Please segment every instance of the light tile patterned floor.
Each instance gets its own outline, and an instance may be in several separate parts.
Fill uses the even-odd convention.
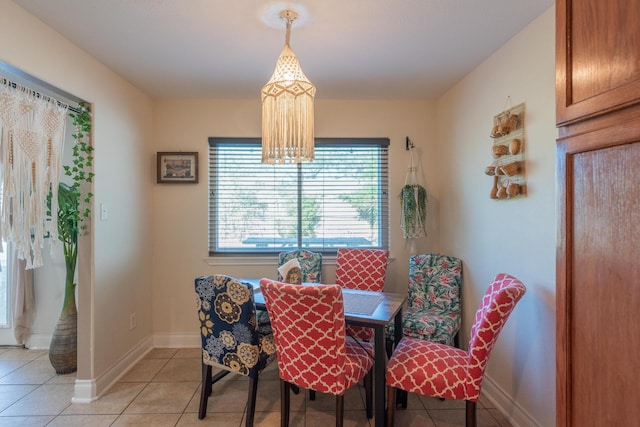
[[[0,348],[0,426],[48,426],[151,426],[156,427],[189,426],[244,427],[244,412],[246,404],[248,382],[245,377],[229,375],[214,386],[212,395],[209,400],[207,417],[203,420],[197,420],[200,384],[200,349],[155,349],[129,371],[99,399],[89,404],[70,403],[76,374],[58,376],[51,366],[46,351]],[[464,426],[464,402],[446,401],[409,394],[408,410],[396,410],[396,427],[453,427]],[[318,394],[315,401],[311,401],[302,394],[292,396],[290,422],[291,427],[326,427],[334,425],[335,400],[333,396]],[[270,367],[260,377],[256,410],[256,426],[275,427],[280,425],[279,384],[276,367]],[[364,408],[364,390],[360,385],[348,391],[345,397],[345,427],[373,426],[373,420],[367,420]],[[478,427],[510,427],[509,422],[485,399],[481,399],[478,408]]]

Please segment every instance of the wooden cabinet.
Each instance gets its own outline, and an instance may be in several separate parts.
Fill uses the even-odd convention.
[[[616,110],[638,102],[640,95],[640,33],[638,24],[640,15],[640,2],[636,0],[556,0],[556,89],[557,123],[561,125]]]
[[[558,243],[557,252],[557,426],[589,427],[632,425],[640,421],[640,389],[637,385],[637,377],[640,372],[640,329],[636,326],[640,303],[640,22],[640,2],[636,0],[557,0],[556,74],[558,139],[557,150]]]

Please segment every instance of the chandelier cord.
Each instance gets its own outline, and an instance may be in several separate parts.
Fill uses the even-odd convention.
[[[293,20],[294,20],[288,13],[286,17],[285,15],[286,23],[286,34],[285,43],[286,45],[290,45],[290,32]]]

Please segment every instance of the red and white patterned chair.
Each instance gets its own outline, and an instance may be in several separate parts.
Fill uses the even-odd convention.
[[[388,250],[378,249],[348,248],[341,248],[337,250],[336,263],[336,284],[349,289],[355,289],[382,292],[384,288],[389,252]],[[370,341],[373,337],[374,333],[372,328],[357,326],[347,325],[347,335],[365,341]]]
[[[344,409],[344,392],[365,377],[367,417],[372,418],[372,389],[373,345],[366,343],[358,343],[345,336],[344,306],[341,287],[337,285],[317,285],[303,286],[288,284],[267,279],[261,279],[260,285],[271,321],[275,343],[281,382],[281,426],[289,426],[289,393],[291,385],[295,385],[322,393],[329,393],[336,396],[336,426],[342,426]]]
[[[479,398],[487,362],[493,347],[501,330],[516,304],[525,293],[527,289],[517,278],[501,272],[497,276],[487,290],[476,314],[467,351],[443,344],[410,337],[403,337],[387,364],[386,379],[388,394],[387,426],[393,427],[394,417],[396,389],[445,399],[466,400],[466,427],[476,427],[476,403]]]
[[[282,266],[290,260],[297,259],[300,265],[301,282],[306,283],[321,283],[322,267],[322,261],[323,257],[322,253],[314,252],[302,249],[278,253],[278,267]],[[268,314],[265,310],[257,310],[257,320],[261,328],[270,328],[270,321]],[[283,277],[278,270],[277,277],[278,281],[287,283],[291,283]]]

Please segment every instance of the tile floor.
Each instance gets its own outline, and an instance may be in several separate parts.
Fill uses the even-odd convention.
[[[0,348],[0,426],[158,426],[193,426],[242,427],[248,387],[246,377],[230,374],[214,386],[209,402],[207,417],[203,420],[197,420],[200,384],[200,349],[155,349],[129,371],[99,399],[89,404],[71,403],[76,374],[58,376],[51,366],[46,351]],[[396,427],[446,427],[464,426],[464,402],[446,401],[409,394],[408,410],[397,410],[396,415]],[[295,427],[326,427],[334,425],[335,399],[331,396],[318,394],[315,401],[310,401],[301,394],[292,396],[290,426]],[[280,421],[279,384],[276,367],[272,365],[260,377],[256,410],[256,426],[277,427]],[[350,389],[345,396],[345,427],[374,426],[373,420],[366,419],[364,408],[364,389],[360,386]],[[510,427],[509,422],[484,398],[478,405],[478,427]]]

